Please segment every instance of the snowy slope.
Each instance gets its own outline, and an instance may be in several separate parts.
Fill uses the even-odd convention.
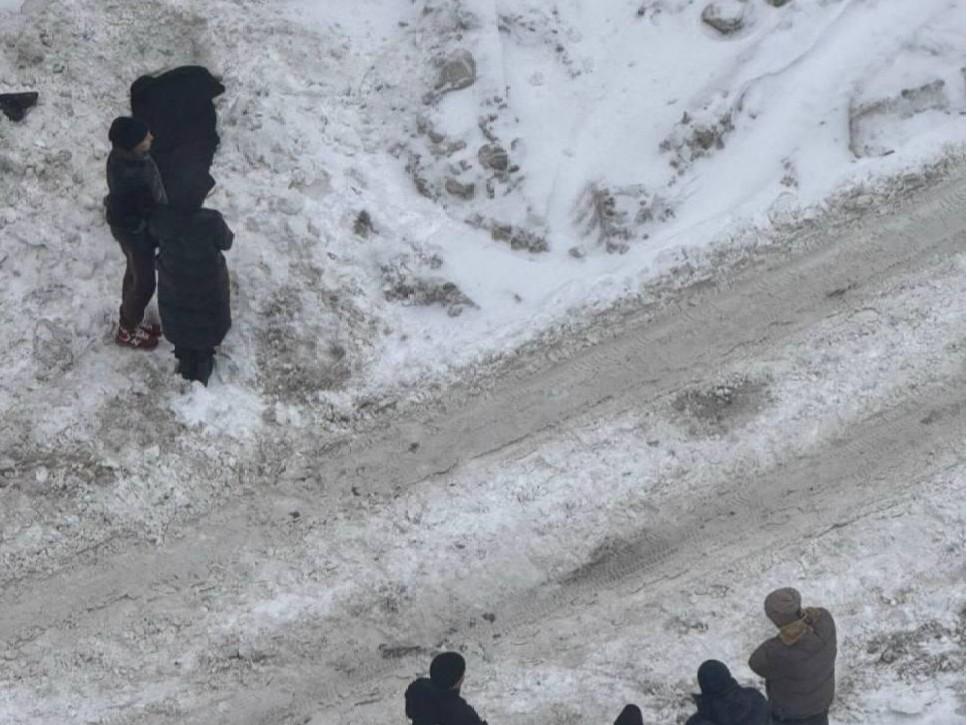
[[[376,58],[365,81],[367,109],[393,120],[380,139],[409,131],[397,152],[424,193],[447,214],[430,228],[403,229],[418,247],[401,261],[416,273],[454,281],[481,309],[467,311],[456,326],[442,318],[392,323],[407,340],[393,340],[394,355],[405,355],[392,375],[413,375],[411,367],[472,359],[479,355],[478,339],[499,350],[542,327],[574,316],[576,307],[601,304],[638,290],[642,281],[683,260],[681,251],[786,216],[803,205],[815,204],[846,183],[910,168],[951,142],[963,142],[960,11],[959,3],[803,3],[774,8],[763,2],[739,3],[746,27],[734,36],[721,36],[700,22],[701,6],[693,3],[644,3],[640,16],[634,3],[429,3],[416,19],[406,18],[414,37]],[[469,49],[477,60],[477,83],[413,108],[435,77],[412,62],[428,49],[442,58],[455,48]],[[515,251],[450,223],[467,219],[512,226],[509,236],[522,248]],[[503,176],[482,170],[477,151],[486,143],[502,145],[517,171]],[[906,88],[917,89],[935,81],[943,84],[920,112],[889,106]],[[476,186],[470,202],[445,191],[448,178]],[[877,132],[890,147],[852,153]],[[396,219],[413,203],[408,199],[374,217]],[[851,138],[850,116],[859,116],[855,136]],[[859,114],[879,101],[885,107]]]
[[[726,36],[702,21],[703,5],[694,2],[534,3],[372,1],[344,6],[316,2],[164,3],[109,9],[94,1],[63,4],[30,1],[20,14],[5,10],[4,88],[37,87],[43,100],[24,125],[3,124],[5,265],[19,278],[4,291],[7,366],[3,401],[13,405],[36,380],[63,374],[129,388],[155,371],[166,407],[184,422],[203,420],[219,429],[257,427],[261,411],[324,402],[347,415],[358,391],[406,384],[506,352],[532,337],[631,294],[711,241],[767,244],[770,220],[790,218],[839,189],[919,168],[963,142],[963,14],[958,1],[790,3],[779,8],[758,0],[717,3],[725,17],[738,16],[742,29]],[[112,115],[124,111],[126,85],[136,74],[187,62],[205,62],[224,76],[230,90],[220,102],[223,145],[215,164],[220,187],[214,198],[240,234],[232,259],[236,328],[226,343],[218,383],[209,394],[181,395],[164,353],[139,361],[105,347],[117,287],[118,254],[98,215],[103,186],[104,130]],[[476,83],[462,90],[433,94],[438,60],[459,49],[470,50],[476,62]],[[483,169],[477,151],[485,143],[505,148],[510,172]],[[105,398],[65,379],[57,392],[79,397],[88,416]],[[448,177],[476,188],[470,201],[444,190]],[[223,417],[227,397],[247,401],[230,425]]]
[[[471,399],[351,441],[347,449],[320,452],[303,479],[253,481],[217,511],[169,529],[155,546],[127,536],[75,553],[71,565],[44,577],[25,571],[0,589],[0,640],[10,647],[0,662],[0,722],[359,724],[398,721],[404,685],[440,648],[460,648],[472,663],[465,692],[493,722],[542,725],[609,721],[626,700],[640,702],[651,722],[683,722],[698,662],[709,655],[728,661],[742,681],[755,681],[744,663],[750,649],[772,631],[762,615],[760,598],[774,585],[793,583],[836,614],[841,632],[834,723],[945,724],[963,718],[963,307],[948,301],[963,298],[963,205],[953,184],[829,235],[838,244],[749,283],[732,285],[686,308],[524,381],[508,378],[489,394]],[[473,453],[458,466],[432,454],[442,445]]]
[[[936,162],[963,167],[963,14],[958,1],[792,2],[776,8],[762,0],[719,3],[718,20],[742,21],[740,30],[724,35],[703,21],[704,4],[676,1],[520,3],[378,0],[349,4],[296,1],[106,3],[29,1],[0,11],[0,91],[38,90],[42,100],[21,125],[0,118],[0,340],[0,468],[38,490],[60,489],[92,514],[156,536],[176,513],[209,505],[238,486],[234,470],[285,468],[279,457],[307,430],[328,441],[398,398],[424,398],[446,379],[476,375],[513,356],[518,347],[584,330],[610,305],[652,301],[651,282],[689,285],[717,268],[716,251],[783,246],[786,225],[816,217],[828,195],[866,209],[878,188],[895,191],[924,182],[917,171]],[[122,258],[101,217],[107,125],[125,110],[128,85],[141,73],[197,61],[221,74],[229,90],[218,102],[223,143],[212,170],[219,183],[212,200],[239,235],[230,256],[235,326],[223,346],[213,387],[190,389],[174,376],[166,345],[151,355],[131,355],[112,346]],[[441,93],[439,61],[462,49],[473,54],[477,80],[467,88]],[[38,546],[57,547],[81,534],[34,531]],[[469,200],[446,191],[447,178],[476,191]],[[506,171],[482,167],[479,150],[484,143],[504,149],[482,157]],[[5,508],[19,513],[37,504],[30,496]],[[157,474],[172,482],[175,494],[158,493]],[[60,499],[42,499],[59,513]]]
[[[320,451],[402,402],[431,398],[447,382],[482,376],[529,347],[581,333],[581,343],[607,333],[593,328],[602,311],[654,302],[660,290],[697,283],[749,250],[780,249],[827,209],[881,214],[895,197],[964,166],[964,7],[958,0],[793,0],[778,7],[764,0],[576,0],[511,2],[507,0],[161,0],[150,2],[0,0],[0,91],[38,90],[41,102],[20,125],[0,119],[0,585],[63,570],[128,540],[161,544],[187,521],[290,479],[308,440]],[[219,184],[212,199],[238,235],[229,260],[235,322],[208,390],[177,380],[167,345],[147,356],[118,350],[110,343],[121,279],[121,256],[101,218],[107,126],[126,107],[127,87],[139,74],[199,62],[223,77],[228,90],[218,101],[222,143],[212,171]],[[783,388],[789,405],[772,417],[808,440],[810,410],[834,417],[921,379],[905,367],[925,348],[937,364],[958,347],[960,320],[945,304],[964,293],[952,275],[921,296],[911,319],[900,306],[864,330],[869,378],[849,378],[807,402],[803,389]],[[943,633],[958,629],[944,598],[962,582],[946,558],[943,572],[916,571],[923,588],[910,621],[937,621]],[[896,511],[932,532],[963,526],[952,512],[957,474],[934,480],[937,511],[898,499]],[[466,500],[483,541],[493,542],[514,503]],[[474,59],[475,82],[447,93],[437,86],[447,58],[463,49]],[[285,617],[285,601],[318,615],[315,589],[302,600],[270,587],[258,612]],[[845,376],[854,371],[839,338],[815,361],[804,342],[802,359]],[[909,708],[928,723],[932,706],[949,709],[947,685]],[[951,542],[931,533],[915,541],[925,558],[945,556]],[[561,488],[553,488],[535,518],[575,506]],[[369,529],[345,527],[356,542],[394,525],[376,517]],[[859,591],[848,590],[838,600],[860,626]],[[509,713],[494,675],[487,681],[486,702]],[[534,560],[557,571],[574,564],[537,549]],[[628,633],[616,628],[600,644],[625,652]],[[758,559],[743,582],[780,576]],[[750,451],[770,443],[768,421],[755,429]],[[902,593],[900,568],[893,568],[880,586]],[[874,692],[853,720],[878,711]],[[714,445],[698,446],[694,456],[726,455]],[[875,543],[857,555],[879,567]],[[244,625],[249,594],[232,614]],[[690,672],[675,670],[675,693]],[[384,583],[361,577],[362,588]],[[473,572],[486,585],[491,572]]]

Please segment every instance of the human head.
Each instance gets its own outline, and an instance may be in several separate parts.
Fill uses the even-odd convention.
[[[633,704],[627,704],[619,715],[614,724],[615,725],[643,725],[643,716],[639,707]]]
[[[780,628],[802,617],[801,610],[801,595],[795,588],[787,587],[775,590],[766,597],[764,607],[766,615],[776,626]]]
[[[109,131],[109,139],[114,146],[125,150],[145,153],[150,149],[153,138],[147,125],[142,121],[135,118],[122,116],[114,119]]]
[[[432,661],[430,667],[430,679],[435,686],[442,690],[458,689],[462,683],[466,666],[465,659],[457,652],[445,652],[436,656]]]
[[[730,690],[735,682],[727,666],[718,660],[707,660],[701,664],[698,670],[697,677],[700,689],[704,696],[714,696]]]

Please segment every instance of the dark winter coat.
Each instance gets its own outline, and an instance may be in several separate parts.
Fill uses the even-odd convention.
[[[231,326],[229,278],[226,263],[222,252],[231,248],[234,236],[219,212],[211,209],[181,210],[168,206],[161,206],[153,213],[148,230],[158,241],[158,305],[165,337],[176,346],[197,350],[213,348],[220,344]]]
[[[200,192],[202,197],[216,184],[209,171],[220,140],[216,129],[217,115],[212,100],[225,91],[225,87],[205,68],[200,66],[181,66],[156,77],[142,76],[131,86],[131,101],[132,115],[146,123],[155,137],[152,151],[172,204],[178,205],[187,197],[196,198]]]
[[[732,688],[715,696],[703,695],[694,695],[697,712],[687,721],[685,725],[770,725],[770,711],[765,697],[756,688],[743,688],[736,683]]]
[[[129,232],[140,232],[145,226],[148,217],[157,205],[167,203],[167,195],[158,169],[151,156],[114,147],[107,158],[106,171],[109,193],[105,200],[106,218],[110,226]]]
[[[405,713],[414,725],[487,725],[476,712],[460,695],[458,690],[441,690],[434,686],[429,678],[420,678],[413,682],[405,691]]]
[[[831,614],[824,608],[808,608],[803,610],[803,617],[783,627],[778,635],[762,643],[750,657],[749,664],[751,669],[766,680],[766,690],[773,713],[783,718],[802,718],[827,712],[834,698],[835,685],[834,670],[837,648],[836,628]]]

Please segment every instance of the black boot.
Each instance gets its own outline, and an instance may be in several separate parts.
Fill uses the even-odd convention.
[[[179,360],[176,372],[185,379],[191,381],[199,381],[206,387],[214,368],[214,349],[198,350],[175,347],[175,355]]]
[[[209,380],[214,368],[214,351],[196,351],[195,380],[197,380],[207,387]]]
[[[178,361],[176,368],[176,373],[180,375],[183,379],[190,381],[194,379],[193,375],[194,371],[194,351],[176,346],[173,353]]]

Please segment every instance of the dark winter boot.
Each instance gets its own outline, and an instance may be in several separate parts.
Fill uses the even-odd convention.
[[[178,361],[176,368],[176,373],[180,375],[183,379],[190,381],[194,380],[194,356],[193,351],[181,349],[176,347],[174,353]]]
[[[214,357],[212,351],[176,349],[175,354],[179,361],[176,371],[185,379],[191,381],[197,381],[207,386],[214,367]]]
[[[209,353],[200,353],[198,362],[196,366],[196,379],[207,387],[209,380],[214,368],[214,356]]]

